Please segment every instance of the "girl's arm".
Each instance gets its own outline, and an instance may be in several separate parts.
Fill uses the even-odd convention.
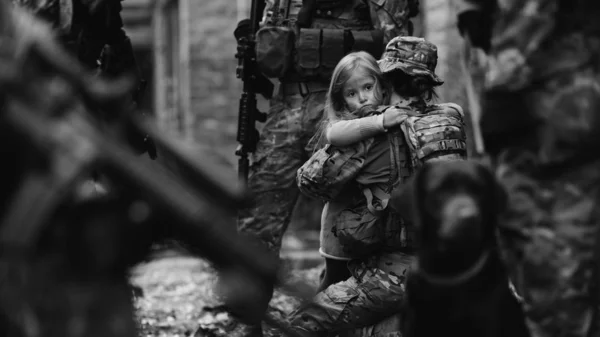
[[[333,145],[342,147],[347,146],[366,139],[371,138],[385,131],[383,120],[383,114],[381,114],[350,120],[342,120],[334,122],[327,127],[326,136],[328,142]]]
[[[327,141],[334,146],[347,146],[363,140],[371,138],[377,135],[401,124],[410,116],[417,115],[413,110],[401,107],[388,107],[383,113],[351,120],[342,120],[331,123],[328,127],[326,134]]]

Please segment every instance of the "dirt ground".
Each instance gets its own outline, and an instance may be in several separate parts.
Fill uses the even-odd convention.
[[[222,304],[216,298],[213,288],[216,282],[216,274],[209,264],[201,259],[172,252],[166,252],[146,263],[138,265],[132,272],[131,282],[143,289],[143,295],[136,299],[136,306],[141,337],[171,336],[176,337],[204,337],[239,336],[242,328],[228,313],[218,307]],[[311,251],[307,251],[308,258],[296,256],[306,250],[298,240],[288,240],[282,255],[289,263],[291,270],[287,279],[290,282],[304,282],[316,288],[318,277],[322,267]],[[299,303],[298,299],[276,290],[270,305],[270,312],[279,317],[289,314]],[[266,336],[278,336],[278,330],[265,327]],[[305,262],[312,259],[311,264]]]

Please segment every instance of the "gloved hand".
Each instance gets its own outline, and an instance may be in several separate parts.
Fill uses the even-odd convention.
[[[234,31],[234,37],[238,40],[243,37],[247,37],[252,31],[251,23],[250,19],[244,19],[240,21],[239,21],[237,26],[235,30]]]
[[[389,129],[401,125],[409,117],[418,115],[418,113],[410,109],[399,107],[389,107],[384,113],[383,121],[383,125],[385,129]]]
[[[487,53],[491,48],[492,22],[493,22],[491,13],[487,13],[486,11],[466,11],[458,14],[458,21],[457,25],[461,36],[465,37],[469,39],[473,47],[477,47],[482,49]]]

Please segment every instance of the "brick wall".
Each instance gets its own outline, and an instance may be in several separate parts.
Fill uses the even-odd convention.
[[[236,60],[234,56],[236,49],[236,44],[233,34],[236,24],[236,3],[232,1],[206,1],[190,0],[189,8],[190,32],[190,105],[193,115],[194,140],[207,147],[218,147],[233,163],[235,159],[233,154],[236,142],[238,103],[241,91],[241,82],[235,76]]]

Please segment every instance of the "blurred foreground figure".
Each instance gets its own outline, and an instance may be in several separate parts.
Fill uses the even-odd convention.
[[[481,127],[486,147],[496,166],[498,176],[508,191],[510,206],[501,236],[511,277],[518,291],[524,298],[529,327],[534,336],[566,336],[571,337],[598,336],[600,292],[599,287],[599,220],[598,203],[600,199],[600,20],[600,8],[595,0],[524,0],[502,1],[460,0],[459,28],[475,47],[483,48],[488,54]]]
[[[13,0],[13,2],[27,9],[51,25],[64,47],[72,53],[86,67],[102,76],[113,78],[124,75],[135,76],[135,85],[128,90],[130,94],[122,98],[132,112],[138,109],[147,84],[138,67],[131,41],[124,29],[121,14],[122,9],[121,0]],[[129,142],[139,154],[146,152],[153,159],[157,157],[156,148],[152,139],[146,135],[139,135],[131,133],[128,137]],[[111,119],[110,112],[95,108],[96,114],[104,119]]]
[[[167,237],[176,238],[210,261],[224,276],[224,286],[244,280],[246,293],[227,304],[247,322],[260,321],[260,311],[253,308],[257,297],[271,295],[261,289],[270,289],[275,281],[276,260],[260,248],[236,235],[235,220],[230,216],[245,201],[240,192],[217,183],[215,167],[196,165],[143,118],[126,113],[123,102],[133,84],[129,78],[108,81],[94,76],[60,48],[49,26],[22,9],[1,1],[0,6],[0,152],[4,164],[0,185],[0,336],[46,336],[57,337],[80,336],[137,336],[127,276],[129,267],[145,259],[152,242]],[[127,130],[150,134],[186,172],[186,180],[177,179],[158,166],[149,166],[139,160],[127,144]],[[76,190],[92,171],[97,171],[112,183],[111,194],[83,200],[76,197]],[[98,107],[115,114],[103,128],[86,106]]]

